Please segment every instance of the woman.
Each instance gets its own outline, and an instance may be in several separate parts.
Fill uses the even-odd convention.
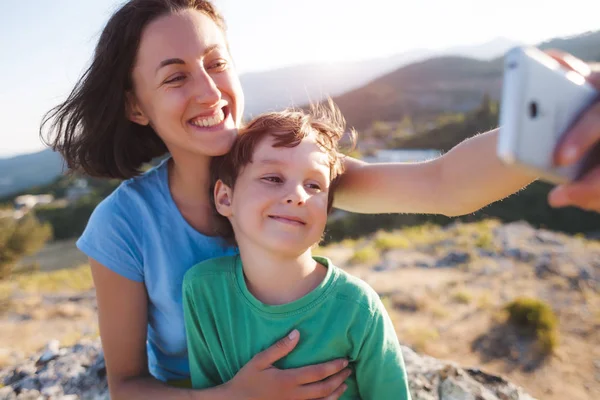
[[[242,90],[228,49],[223,20],[208,0],[130,0],[111,17],[100,37],[92,63],[67,100],[49,113],[44,124],[52,121],[52,146],[63,154],[70,168],[79,169],[93,176],[128,179],[96,208],[78,245],[89,257],[97,293],[100,332],[106,360],[112,399],[221,399],[242,398],[337,399],[345,388],[343,382],[349,373],[344,359],[293,370],[279,370],[272,365],[291,351],[300,339],[295,332],[257,355],[228,384],[199,392],[173,386],[184,386],[189,373],[181,301],[181,281],[187,269],[205,259],[235,252],[214,236],[208,187],[210,158],[228,152],[241,120],[244,106]],[[336,207],[364,213],[402,212],[443,214],[451,216],[469,213],[519,190],[535,178],[506,169],[495,157],[496,130],[465,141],[437,160],[418,164],[369,165],[355,160],[347,160],[345,175],[337,192]],[[575,129],[572,140],[583,148],[597,135],[598,106],[583,117],[581,126]],[[138,177],[140,165],[169,152],[171,157],[151,171]],[[597,173],[585,189],[599,186]]]

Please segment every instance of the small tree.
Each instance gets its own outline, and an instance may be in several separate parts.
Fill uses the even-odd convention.
[[[52,230],[49,224],[41,224],[31,213],[19,219],[7,218],[0,218],[0,280],[7,278],[10,274],[16,262],[24,256],[32,254],[40,250],[44,245],[52,236]]]

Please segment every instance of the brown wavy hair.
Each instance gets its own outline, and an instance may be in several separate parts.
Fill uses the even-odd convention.
[[[241,129],[229,153],[212,159],[210,169],[210,197],[215,217],[216,234],[222,237],[231,244],[235,244],[234,232],[228,219],[217,212],[214,196],[214,189],[217,181],[220,180],[233,190],[238,177],[245,166],[252,162],[254,152],[258,145],[267,137],[274,137],[273,147],[297,147],[302,140],[312,133],[316,133],[316,139],[318,144],[328,156],[330,171],[330,184],[328,195],[327,213],[331,211],[334,198],[334,191],[344,170],[343,161],[344,154],[340,153],[340,142],[346,133],[351,148],[355,145],[356,133],[352,129],[346,132],[346,125],[344,117],[332,100],[328,99],[326,104],[312,104],[308,111],[290,108],[283,111],[266,113],[258,116]]]
[[[127,102],[126,93],[133,89],[132,72],[143,30],[149,23],[162,16],[188,9],[195,9],[207,15],[225,32],[226,28],[225,21],[209,0],[130,0],[114,13],[101,33],[91,64],[81,77],[66,100],[45,114],[40,129],[40,136],[45,143],[62,154],[69,169],[83,172],[91,176],[126,179],[140,174],[140,166],[167,153],[167,148],[152,127],[139,125],[129,120],[126,113]],[[49,131],[44,134],[45,127]]]

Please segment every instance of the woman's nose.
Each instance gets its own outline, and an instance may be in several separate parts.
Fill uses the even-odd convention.
[[[195,93],[194,93],[196,102],[202,104],[213,106],[221,100],[221,93],[216,83],[210,74],[206,70],[202,68],[198,73],[196,78]]]

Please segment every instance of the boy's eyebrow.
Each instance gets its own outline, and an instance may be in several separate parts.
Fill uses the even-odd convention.
[[[271,165],[280,166],[288,164],[285,161],[277,159],[272,159],[266,158],[268,159],[264,159],[258,160],[258,164],[263,165]],[[322,165],[327,167],[328,169],[332,167],[330,165],[327,161],[323,160],[318,160],[317,162]],[[315,171],[322,172],[320,170],[316,169],[315,170]]]
[[[258,161],[260,164],[271,165],[282,165],[286,163],[282,161],[275,159],[262,159]]]
[[[156,72],[160,69],[166,66],[174,64],[184,65],[186,64],[184,60],[180,58],[170,58],[162,61],[159,64],[155,71]],[[220,47],[223,47],[218,44],[213,44],[215,45],[208,46],[203,53],[203,56],[205,56],[216,49]]]

